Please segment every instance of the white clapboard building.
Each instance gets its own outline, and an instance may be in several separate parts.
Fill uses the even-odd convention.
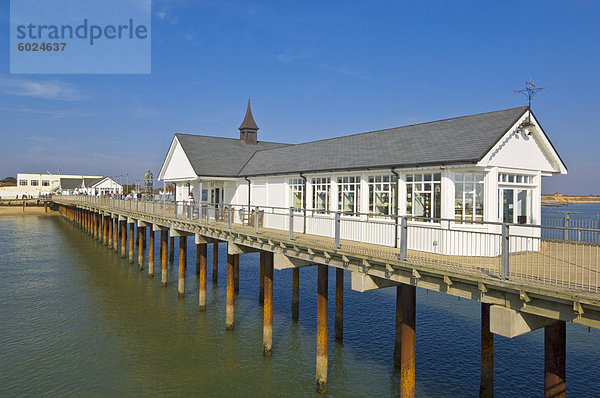
[[[511,233],[539,235],[539,230],[524,225],[541,224],[541,177],[568,173],[565,165],[529,107],[521,107],[291,145],[257,140],[258,129],[249,105],[241,126],[239,139],[175,133],[158,178],[176,185],[176,200],[185,201],[191,192],[196,203],[265,208],[262,222],[265,227],[288,229],[288,218],[269,214],[268,208],[296,209],[301,216],[308,215],[302,222],[293,224],[293,230],[332,237],[331,219],[336,212],[343,212],[342,219],[361,221],[343,223],[342,239],[393,246],[397,244],[397,234],[389,233],[389,224],[396,223],[394,216],[409,216],[409,248],[446,254],[490,256],[498,254],[498,245],[477,241],[485,238],[485,234],[469,234],[469,231],[499,233],[502,222],[512,224]],[[245,216],[236,213],[236,221]],[[520,250],[514,244],[510,250]]]

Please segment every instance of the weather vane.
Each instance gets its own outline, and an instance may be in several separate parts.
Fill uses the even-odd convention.
[[[528,99],[528,103],[530,109],[531,107],[531,101],[534,95],[538,92],[545,89],[545,87],[536,87],[536,85],[532,82],[534,81],[527,81],[525,84],[525,89],[521,90],[514,90],[514,93],[520,93],[527,97]]]

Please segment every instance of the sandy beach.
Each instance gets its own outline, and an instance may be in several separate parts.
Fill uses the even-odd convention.
[[[37,207],[38,206],[25,207],[25,209],[20,206],[0,206],[0,217],[5,216],[35,215],[58,215],[58,212],[52,211],[49,207],[46,214],[43,206]]]

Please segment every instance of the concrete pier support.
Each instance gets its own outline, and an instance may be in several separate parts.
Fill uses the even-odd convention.
[[[185,275],[187,255],[187,236],[179,236],[179,261],[178,284],[178,297],[182,298],[185,294]]]
[[[319,393],[326,393],[327,389],[327,325],[328,303],[328,267],[325,265],[318,265],[317,319],[317,338],[316,361],[316,391]]]
[[[259,255],[259,303],[263,303],[264,301],[264,271],[265,257],[268,253],[264,251],[261,251]]]
[[[490,329],[490,304],[481,303],[481,357],[480,380],[480,384],[479,397],[484,398],[490,398],[494,396],[494,336]]]
[[[218,280],[218,243],[213,243],[213,256],[212,261],[213,259],[212,275],[212,279],[215,284]]]
[[[199,311],[206,311],[206,295],[207,273],[207,243],[201,244],[196,244],[197,252],[197,270],[199,281]]]
[[[129,227],[129,263],[133,265],[134,259],[134,247],[135,235],[134,224],[130,222]]]
[[[402,321],[401,336],[402,340],[401,345],[401,397],[406,398],[415,396],[415,346],[416,340],[415,323],[416,319],[415,315],[416,311],[416,287],[411,285],[402,285]]]
[[[343,340],[343,318],[344,284],[344,270],[341,268],[336,268],[336,281],[335,304],[335,322],[334,327],[336,340]]]
[[[173,236],[170,236],[169,243],[170,250],[169,255],[169,261],[172,265],[174,261],[175,244]]]
[[[154,276],[154,268],[155,246],[155,232],[152,228],[152,226],[148,229],[149,235],[148,260],[148,273],[149,277],[153,278]]]
[[[272,349],[273,323],[273,262],[273,252],[261,252],[262,262],[264,274],[264,298],[263,321],[263,355],[267,356],[271,355]]]
[[[161,230],[161,250],[160,248],[161,256],[161,286],[166,287],[167,285],[167,266],[168,244],[168,230]]]
[[[140,227],[138,224],[137,231],[137,235],[138,243],[137,241],[138,253],[138,268],[140,271],[143,270],[143,266],[144,246],[143,242],[144,240],[144,233],[145,227]]]
[[[235,255],[234,260],[234,293],[238,294],[239,290],[239,255]]]
[[[545,359],[544,363],[545,379],[544,385],[545,387],[544,396],[547,398],[562,398],[566,396],[566,325],[564,321],[559,321],[551,325],[545,327],[544,334],[544,343]]]
[[[227,254],[227,268],[226,275],[227,279],[226,296],[226,330],[233,330],[234,328],[235,315],[234,314],[234,269],[235,257],[238,257],[240,255],[233,255]]]
[[[300,268],[293,268],[292,295],[292,304],[291,308],[292,314],[292,319],[298,319],[299,317],[299,274]]]

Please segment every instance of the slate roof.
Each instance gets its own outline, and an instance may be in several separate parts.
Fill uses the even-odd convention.
[[[233,177],[239,176],[241,170],[254,154],[258,151],[282,147],[288,145],[286,144],[260,141],[255,145],[246,144],[239,139],[195,135],[178,133],[176,136],[197,175],[204,176]]]
[[[336,170],[365,169],[470,163],[477,163],[495,145],[514,123],[528,110],[527,106],[413,125],[345,136],[293,145],[261,142],[257,145],[248,145],[237,139],[232,139],[182,134],[176,134],[197,175],[204,176],[220,176],[237,177]]]
[[[84,178],[84,183],[86,188],[88,188],[92,187],[96,184],[105,179],[105,177],[101,177],[99,178]]]
[[[83,187],[82,186],[82,178],[60,178],[60,188],[64,190],[72,190]]]

